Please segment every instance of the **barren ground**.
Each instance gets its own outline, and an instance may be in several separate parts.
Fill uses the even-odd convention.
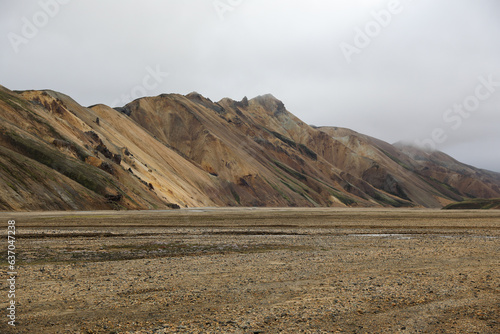
[[[337,333],[500,333],[500,211],[474,211],[333,209],[191,209],[187,210],[136,212],[78,212],[0,213],[2,246],[0,272],[7,277],[7,220],[16,219],[17,280],[16,285],[16,328],[7,325],[8,286],[2,278],[0,333]]]

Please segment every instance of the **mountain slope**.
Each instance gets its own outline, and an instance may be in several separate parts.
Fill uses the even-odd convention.
[[[35,91],[13,92],[0,86],[0,210],[99,209],[143,209],[196,206],[372,206],[441,207],[452,202],[477,197],[491,198],[500,197],[500,174],[482,170],[462,164],[440,152],[427,152],[402,144],[392,145],[347,129],[328,127],[317,128],[309,126],[287,111],[283,103],[270,95],[236,101],[227,98],[215,103],[195,92],[187,95],[169,94],[138,99],[116,110],[103,105],[83,107],[66,95],[51,91]]]
[[[449,180],[427,172],[426,164],[408,153],[404,147],[394,146],[374,138],[357,133],[351,130],[325,127],[312,129],[286,110],[282,102],[269,95],[261,96],[251,100],[244,99],[238,102],[228,99],[215,103],[195,93],[186,96],[170,95],[136,100],[121,109],[137,122],[167,143],[204,166],[206,170],[225,177],[235,176],[234,170],[241,170],[249,166],[274,166],[277,162],[294,182],[300,182],[302,189],[309,188],[307,193],[316,203],[332,205],[321,201],[329,189],[321,189],[322,184],[304,184],[304,179],[318,179],[339,191],[332,201],[350,205],[377,205],[438,207],[465,197],[492,197],[498,194],[498,174],[485,171],[474,170],[476,183],[475,188],[469,192],[457,191],[455,184],[448,184]],[[471,169],[459,163],[464,172],[461,177],[472,177]],[[277,183],[289,182],[278,174]],[[443,161],[452,159],[439,152]],[[184,134],[189,133],[189,138],[178,136],[179,131]],[[260,170],[260,174],[275,180],[264,171]],[[439,166],[435,164],[431,169],[437,171]],[[229,166],[225,164],[228,160],[234,162]],[[449,173],[457,173],[450,168]],[[189,132],[190,127],[197,130]],[[237,158],[244,157],[243,162]]]
[[[56,200],[63,203],[69,202],[77,204],[73,209],[111,208],[147,209],[156,208],[167,208],[172,200],[184,202],[191,205],[207,204],[211,205],[222,204],[204,200],[210,189],[206,174],[199,178],[195,172],[186,182],[181,178],[175,178],[173,168],[183,172],[197,169],[173,151],[158,143],[141,128],[134,124],[126,129],[131,120],[110,108],[97,106],[92,109],[82,107],[68,97],[52,91],[14,93],[3,90],[1,110],[0,145],[5,148],[4,152],[11,160],[19,161],[19,153],[22,157],[31,159],[27,172],[39,172],[40,164],[50,168],[44,178],[51,178],[61,186],[69,184],[63,175],[82,186],[75,193],[83,193],[90,192],[98,205],[77,200],[70,195],[60,196]],[[169,174],[158,184],[169,189],[157,192],[151,182],[155,177],[141,179],[140,175],[149,173],[149,169],[143,161],[149,161],[146,151],[161,157],[161,171]],[[19,202],[34,196],[33,205],[23,204],[19,207],[4,205],[3,209],[49,209],[48,205],[54,198],[47,198],[47,189],[35,190],[25,196]],[[137,139],[143,147],[138,148],[129,137]],[[137,157],[127,149],[127,145],[139,152]],[[132,173],[126,168],[128,160],[134,167]],[[108,118],[115,126],[108,127]],[[2,173],[2,179],[12,179]],[[2,198],[11,198],[3,192]],[[99,116],[99,125],[96,121]],[[196,183],[202,186],[197,188]]]

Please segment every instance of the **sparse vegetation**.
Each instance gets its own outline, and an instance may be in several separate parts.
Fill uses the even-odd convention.
[[[280,134],[280,133],[274,131],[270,131],[270,133],[271,133],[277,138],[288,145],[294,148],[297,148],[297,144],[291,139],[285,136]]]
[[[470,199],[472,200],[467,200],[450,204],[442,208],[445,210],[468,210],[479,209],[483,210],[494,209],[500,209],[500,199]]]
[[[339,200],[344,204],[347,206],[350,206],[357,203],[356,201],[350,198],[339,192],[331,191],[330,189],[330,192],[333,196]]]
[[[7,94],[5,93],[0,89],[0,100],[4,101],[5,102],[10,106],[16,110],[21,111],[28,111],[29,113],[29,107],[28,103],[24,100],[19,98],[14,95]]]
[[[298,144],[299,150],[313,160],[317,161],[317,154],[306,146],[307,145],[302,144]]]
[[[461,192],[459,190],[444,182],[442,182],[434,178],[430,177],[431,180],[437,183],[456,194],[460,196],[462,196]]]
[[[414,170],[400,160],[386,151],[381,149],[382,152],[392,160],[402,167],[410,171]]]
[[[240,206],[241,204],[240,197],[237,192],[233,189],[231,189],[231,193],[235,200]]]
[[[280,194],[282,198],[284,198],[290,205],[292,202],[288,196],[276,185],[269,182],[267,183],[276,191]]]
[[[403,207],[412,207],[415,205],[414,204],[400,200],[394,199],[384,194],[377,192],[375,192],[372,197],[379,203],[391,206],[398,208]]]
[[[82,185],[86,188],[104,196],[106,187],[110,185],[110,181],[95,168],[77,160],[73,159],[50,147],[21,136],[11,132],[0,134],[3,140],[8,143],[16,151],[59,172]]]
[[[296,142],[289,138],[279,133],[274,131],[270,131],[266,129],[266,130],[272,134],[277,138],[289,146],[295,149],[297,149],[301,152],[306,155],[310,158],[314,160],[317,160],[317,154],[306,146],[306,145],[299,143],[298,145]]]
[[[274,160],[274,164],[282,170],[284,171],[288,174],[299,180],[303,181],[307,181],[307,177],[301,173],[295,170],[280,162],[281,161]]]

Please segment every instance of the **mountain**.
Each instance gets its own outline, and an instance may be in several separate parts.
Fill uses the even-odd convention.
[[[408,145],[387,143],[345,128],[309,126],[287,111],[283,103],[271,95],[236,101],[226,98],[216,103],[195,92],[187,95],[169,94],[138,99],[120,108],[113,109],[104,105],[84,107],[66,95],[49,90],[13,92],[0,85],[0,210],[83,210],[106,209],[160,209],[180,207],[220,206],[438,207],[473,198],[500,198],[500,174],[465,165],[441,152],[427,152]]]

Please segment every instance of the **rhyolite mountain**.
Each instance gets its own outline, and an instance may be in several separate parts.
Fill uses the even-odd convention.
[[[115,109],[102,105],[83,107],[68,96],[54,91],[12,91],[0,86],[0,210],[87,210],[110,209],[160,209],[182,207],[232,206],[314,206],[347,207],[442,207],[450,203],[475,198],[500,198],[500,174],[462,164],[442,152],[429,152],[403,144],[390,144],[345,128],[309,126],[287,111],[283,103],[271,95],[236,101],[226,98],[216,103],[196,93],[186,95],[172,94],[141,98]]]

